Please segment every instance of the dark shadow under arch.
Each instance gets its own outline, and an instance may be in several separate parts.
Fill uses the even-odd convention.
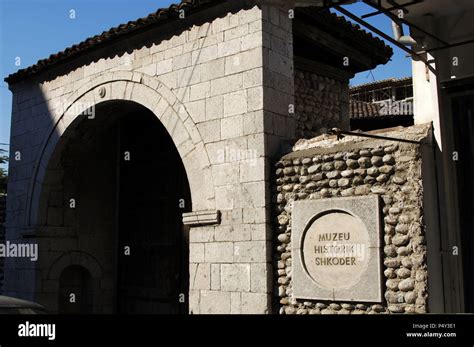
[[[51,251],[74,252],[85,252],[95,257],[104,270],[98,286],[91,288],[96,312],[139,313],[188,313],[187,300],[179,301],[181,294],[188,295],[189,284],[188,235],[182,223],[182,213],[192,210],[189,185],[183,163],[170,135],[154,114],[146,108],[136,103],[127,101],[109,101],[96,105],[93,119],[83,116],[78,118],[64,136],[49,165],[41,195],[41,219],[45,228],[64,228],[75,242],[64,241],[64,245]],[[66,286],[83,277],[66,273]],[[50,172],[58,176],[53,179],[47,179]],[[60,288],[59,297],[65,295]],[[40,264],[45,268],[52,264]],[[75,208],[70,207],[72,198]],[[60,300],[59,309],[64,307]]]
[[[83,267],[78,265],[71,265],[64,269],[61,274],[59,280],[59,298],[58,309],[60,314],[88,314],[93,313],[93,304],[94,296],[91,273]]]

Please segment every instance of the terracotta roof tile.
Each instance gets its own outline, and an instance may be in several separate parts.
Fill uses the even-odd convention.
[[[355,37],[363,42],[369,42],[378,47],[387,57],[387,61],[393,54],[393,50],[390,46],[386,45],[384,41],[365,30],[358,25],[346,19],[342,16],[340,16],[334,13],[330,13],[332,21],[336,24],[337,23],[341,25],[350,30]]]
[[[375,104],[354,100],[350,100],[350,118],[353,119],[380,118],[380,106]]]
[[[128,34],[134,31],[150,25],[159,23],[175,15],[177,18],[177,12],[182,9],[187,10],[196,10],[203,8],[207,5],[213,5],[224,2],[226,0],[183,0],[178,4],[174,4],[166,8],[160,8],[155,12],[143,18],[140,18],[134,21],[130,21],[125,24],[121,24],[102,33],[86,39],[79,43],[67,48],[55,54],[51,54],[48,58],[40,60],[35,64],[27,68],[19,70],[5,78],[5,82],[12,83],[26,77],[37,73],[46,68],[62,62],[67,59],[74,57],[85,51],[96,47],[120,36]]]
[[[351,98],[349,106],[349,115],[351,120],[372,119],[385,119],[401,117],[412,116],[414,115],[407,113],[399,113],[396,107],[396,101],[393,105],[394,109],[392,110],[390,109],[390,105],[384,105],[367,102],[360,101],[352,99]]]
[[[412,82],[412,78],[410,75],[409,77],[395,78],[390,78],[366,83],[351,87],[350,90],[351,92],[356,91],[362,89],[374,89],[388,85],[392,86],[399,84],[411,84]]]

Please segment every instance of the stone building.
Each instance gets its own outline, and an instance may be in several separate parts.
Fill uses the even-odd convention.
[[[38,301],[52,312],[135,313],[278,313],[281,304],[287,314],[299,309],[297,302],[279,304],[287,296],[288,278],[288,257],[284,269],[279,265],[285,252],[275,253],[279,227],[275,225],[274,191],[281,186],[275,182],[273,164],[298,139],[324,134],[331,128],[349,129],[349,79],[356,73],[386,63],[393,52],[384,43],[336,16],[314,7],[287,9],[245,1],[185,1],[138,20],[124,24],[72,46],[6,78],[13,96],[6,236],[11,243],[38,243],[39,256],[36,262],[23,258],[6,258],[3,294]],[[411,149],[383,149],[367,145],[377,152],[394,153],[395,161],[407,162],[411,171],[418,169],[416,155]],[[353,190],[366,195],[377,185],[369,179],[366,187]],[[385,175],[387,190],[397,186],[396,179]],[[334,195],[344,194],[355,181],[355,177]],[[413,299],[425,298],[417,283]],[[288,200],[279,200],[279,209]],[[386,311],[386,305],[374,311]]]
[[[393,78],[350,87],[350,116],[351,128],[354,130],[370,131],[371,130],[388,128],[398,126],[410,126],[414,124],[413,89],[413,85],[411,77],[397,79]]]

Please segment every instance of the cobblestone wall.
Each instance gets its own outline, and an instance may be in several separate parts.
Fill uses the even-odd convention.
[[[276,163],[276,236],[275,255],[277,271],[275,289],[280,314],[348,314],[401,313],[427,313],[427,277],[426,250],[423,224],[421,166],[420,145],[356,138],[347,138],[339,142],[326,136],[322,136],[316,139],[301,141],[295,145],[295,151],[285,156]],[[316,199],[339,197],[374,195],[381,196],[383,203],[383,226],[384,234],[383,261],[384,303],[370,304],[359,302],[305,301],[295,299],[292,295],[292,262],[291,245],[292,205],[295,200]],[[427,136],[429,127],[425,126],[415,126],[401,131],[383,134],[400,138],[409,138],[419,140]]]
[[[327,130],[335,127],[343,129],[347,128],[349,123],[348,106],[349,91],[347,82],[344,82],[312,72],[296,68],[295,74],[296,130],[297,136],[301,138],[309,138],[327,133]]]

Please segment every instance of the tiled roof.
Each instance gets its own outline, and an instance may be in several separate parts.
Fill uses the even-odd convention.
[[[380,118],[379,110],[380,112],[380,106],[372,103],[364,102],[350,99],[350,119],[359,119],[376,118]]]
[[[6,82],[11,83],[33,74],[37,73],[51,66],[59,63],[111,41],[115,39],[152,25],[161,23],[167,20],[178,18],[180,10],[190,11],[191,10],[199,10],[209,6],[213,6],[219,3],[225,2],[227,0],[181,0],[180,4],[173,4],[166,8],[161,8],[145,17],[114,27],[98,35],[96,35],[55,54],[50,55],[48,58],[40,60],[35,64],[27,68],[19,70],[5,78]]]
[[[380,80],[363,84],[351,87],[350,90],[351,92],[356,91],[363,89],[375,89],[380,88],[386,86],[400,84],[411,84],[412,82],[412,78],[410,75],[409,77],[397,78],[391,78],[383,80]]]
[[[342,16],[339,16],[334,13],[330,13],[330,19],[334,25],[340,25],[347,29],[347,30],[353,34],[351,40],[356,40],[359,42],[365,43],[373,45],[377,47],[377,53],[381,53],[386,56],[386,63],[393,54],[393,50],[390,46],[386,45],[384,41],[373,35],[369,32],[362,29],[359,25],[352,22],[346,19]],[[364,46],[360,48],[365,48]]]
[[[52,66],[60,64],[65,61],[73,58],[107,43],[113,40],[138,31],[140,29],[146,28],[153,25],[157,25],[161,24],[167,20],[173,20],[178,18],[180,9],[188,12],[200,11],[212,6],[233,0],[181,0],[180,4],[174,4],[167,8],[160,8],[155,12],[145,17],[117,26],[85,40],[78,44],[74,45],[48,57],[48,58],[40,60],[35,64],[27,68],[19,70],[5,78],[5,82],[13,83],[22,79],[40,72]],[[381,50],[387,54],[387,59],[393,54],[392,49],[381,40],[373,36],[345,19],[334,14],[331,14],[326,17],[335,25],[340,25],[348,29],[346,38],[356,40],[361,39],[367,43]]]
[[[350,99],[349,108],[349,113],[350,119],[354,120],[367,119],[382,119],[395,118],[400,117],[413,116],[412,114],[406,113],[402,110],[396,108],[396,101],[393,105],[394,109],[391,110],[390,105],[385,105],[361,101]]]

